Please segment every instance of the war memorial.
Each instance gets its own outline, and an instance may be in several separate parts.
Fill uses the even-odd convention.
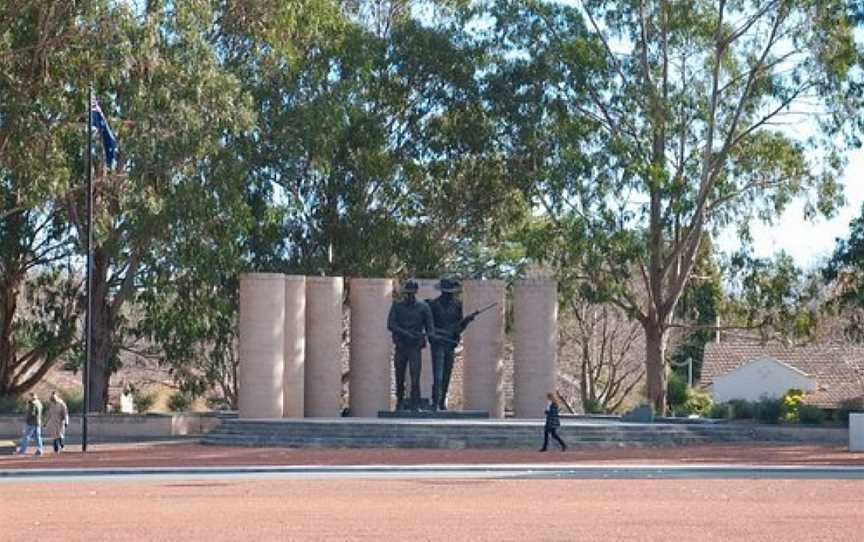
[[[302,440],[304,429],[324,430],[322,423],[343,425],[359,422],[373,422],[378,430],[432,418],[437,429],[423,429],[444,436],[448,425],[464,423],[465,418],[481,418],[486,426],[505,420],[504,366],[505,320],[510,310],[510,331],[514,347],[513,386],[513,418],[531,421],[531,438],[536,440],[536,421],[543,416],[547,393],[555,388],[557,362],[557,284],[551,280],[529,279],[514,282],[509,297],[504,280],[466,280],[460,285],[462,310],[466,316],[484,309],[461,332],[462,356],[462,411],[448,410],[442,392],[434,399],[431,347],[421,348],[420,403],[410,393],[410,367],[406,374],[405,403],[399,404],[395,395],[394,335],[388,328],[388,315],[403,294],[396,280],[384,278],[352,278],[254,273],[241,276],[239,338],[239,426],[279,428]],[[418,303],[441,295],[439,280],[413,280]],[[343,334],[349,337],[348,408],[343,412]],[[362,430],[350,444],[373,446],[375,437]],[[345,328],[342,305],[347,301],[351,323]],[[444,339],[454,348],[460,338],[457,332],[454,339]],[[378,442],[381,447],[400,443]]]

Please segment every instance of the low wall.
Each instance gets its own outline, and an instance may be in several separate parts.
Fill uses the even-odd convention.
[[[219,425],[225,414],[219,413],[191,413],[163,414],[154,413],[145,415],[123,414],[92,414],[88,416],[88,437],[97,440],[155,439],[188,436],[203,435]],[[0,415],[0,438],[19,438],[23,429],[23,415]],[[78,439],[81,435],[81,415],[72,415],[70,419],[70,424],[67,431],[67,438]]]

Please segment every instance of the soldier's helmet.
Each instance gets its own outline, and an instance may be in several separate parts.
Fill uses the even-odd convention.
[[[412,280],[407,280],[403,285],[401,289],[401,293],[415,293],[419,290],[419,286],[417,282]]]

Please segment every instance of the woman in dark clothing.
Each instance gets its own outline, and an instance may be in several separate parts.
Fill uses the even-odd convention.
[[[550,434],[559,444],[562,451],[566,451],[567,446],[558,434],[558,429],[560,425],[559,409],[556,398],[554,393],[547,393],[548,404],[545,411],[546,417],[544,429],[544,440],[543,447],[538,451],[543,452],[547,451]]]

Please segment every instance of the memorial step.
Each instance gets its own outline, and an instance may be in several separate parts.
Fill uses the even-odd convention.
[[[308,448],[461,448],[535,449],[542,438],[543,424],[541,420],[485,420],[420,418],[394,418],[390,419],[274,420],[226,420],[202,439],[205,444],[236,446],[276,446]],[[561,434],[571,447],[635,447],[704,444],[714,442],[753,442],[755,438],[751,431],[741,428],[697,425],[663,424],[578,424],[564,423]]]

